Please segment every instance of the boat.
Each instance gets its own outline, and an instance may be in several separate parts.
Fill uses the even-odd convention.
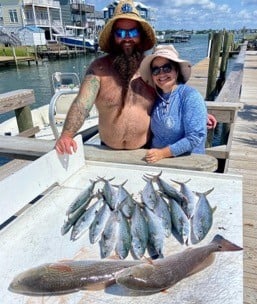
[[[85,36],[86,27],[70,26],[66,26],[65,30],[65,34],[57,34],[55,35],[58,41],[63,44],[69,47],[76,48],[83,48],[88,50],[91,52],[95,52],[98,50],[98,46],[96,36],[95,38],[93,34],[89,37]]]
[[[77,73],[70,73],[60,72],[56,72],[52,74],[52,87],[55,93],[60,91],[67,90],[75,89],[80,87],[80,81],[79,77]]]
[[[81,83],[77,73],[67,72],[56,72],[52,74],[52,88],[54,93],[48,104],[32,110],[31,112],[32,116],[33,125],[38,127],[38,131],[34,136],[39,139],[55,140],[59,137],[69,108],[77,94]],[[98,133],[98,113],[95,107],[93,107],[88,118],[85,121],[83,125],[78,132],[78,133],[82,134],[83,140],[86,140]],[[16,118],[15,116],[0,124],[0,135],[15,136],[19,134]],[[99,140],[95,141],[99,143]]]

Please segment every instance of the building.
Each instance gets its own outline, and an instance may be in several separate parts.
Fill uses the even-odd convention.
[[[19,30],[19,38],[21,42],[22,45],[34,46],[41,45],[45,45],[46,43],[45,34],[44,30],[38,27],[32,26],[25,26]]]
[[[152,23],[155,21],[154,16],[154,11],[150,7],[143,4],[144,3],[134,1],[135,6],[139,13],[141,17],[145,19],[149,22]],[[119,2],[120,1],[114,1],[111,3],[103,9],[104,14],[104,18],[106,22],[111,18],[114,14],[115,9]]]
[[[18,0],[0,0],[0,26],[4,27],[8,27],[15,30],[17,28],[21,26],[24,26],[22,13],[20,9],[20,1]]]
[[[62,12],[63,24],[64,28],[72,26],[79,28],[81,28],[79,34],[83,34],[89,38],[93,36],[97,36],[97,35],[104,25],[105,24],[102,12],[95,11],[94,5],[86,4],[84,0],[60,0],[60,3]]]
[[[37,27],[43,29],[45,32],[45,37],[48,41],[53,39],[53,33],[61,29],[62,29],[62,18],[61,11],[60,2],[56,0],[0,0],[0,24],[2,27],[0,35],[10,35],[10,45],[11,43],[11,36],[16,36],[17,40],[19,36],[19,29],[29,26]],[[12,43],[15,44],[20,44],[18,43]]]
[[[60,1],[56,0],[22,0],[21,10],[23,18],[24,26],[33,26],[41,28],[45,31],[45,36],[47,40],[53,40],[54,38],[53,34],[57,32],[63,32],[62,15],[61,10]]]

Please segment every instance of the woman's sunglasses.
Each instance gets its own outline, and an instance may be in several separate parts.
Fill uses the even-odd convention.
[[[123,39],[127,38],[125,37],[131,38],[135,38],[139,36],[140,34],[139,30],[138,28],[135,28],[127,30],[125,29],[116,29],[114,32],[116,36],[117,37]]]
[[[151,67],[151,71],[152,75],[156,76],[160,74],[161,72],[165,73],[169,73],[173,70],[173,66],[169,63],[168,63],[166,64],[165,64],[161,66],[157,67],[159,66],[155,66]]]

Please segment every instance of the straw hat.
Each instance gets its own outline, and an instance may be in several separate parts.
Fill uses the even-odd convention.
[[[184,82],[187,82],[190,77],[191,73],[191,63],[188,61],[179,58],[179,54],[176,50],[173,45],[158,45],[155,49],[153,54],[146,56],[141,63],[140,68],[139,70],[142,78],[145,82],[154,87],[155,86],[152,79],[151,68],[150,68],[152,60],[157,57],[162,57],[178,63],[180,67],[180,74],[182,75]]]
[[[145,19],[141,17],[132,0],[121,0],[118,4],[115,10],[113,17],[108,21],[100,34],[99,39],[99,45],[102,51],[109,53],[112,47],[110,44],[111,40],[112,29],[115,22],[119,19],[127,19],[134,20],[140,23],[145,35],[145,42],[143,45],[143,50],[145,51],[151,49],[155,45],[156,41],[155,35],[154,31],[152,27]]]

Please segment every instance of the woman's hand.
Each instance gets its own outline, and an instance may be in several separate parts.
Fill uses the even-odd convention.
[[[164,158],[172,157],[171,151],[170,151],[169,147],[166,147],[164,148],[159,149],[155,148],[151,149],[146,152],[145,159],[147,163],[154,163]]]

